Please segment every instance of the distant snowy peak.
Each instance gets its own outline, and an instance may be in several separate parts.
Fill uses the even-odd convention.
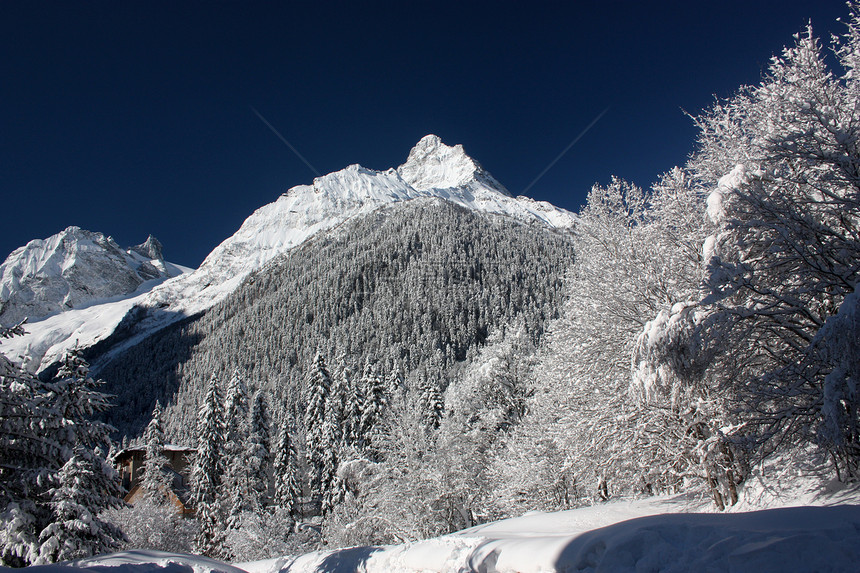
[[[15,250],[0,267],[0,323],[7,324],[17,322],[25,318],[36,320],[50,314],[76,308],[102,299],[133,293],[146,281],[176,276],[182,272],[179,268],[163,260],[160,243],[151,235],[144,244],[123,250],[111,237],[72,226],[46,239],[36,239]]]
[[[478,186],[510,196],[506,188],[482,168],[480,164],[466,154],[462,145],[446,146],[437,135],[424,136],[410,151],[407,161],[396,170],[405,182],[418,191],[426,191]]]

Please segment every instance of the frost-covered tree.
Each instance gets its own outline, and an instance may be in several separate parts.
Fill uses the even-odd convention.
[[[703,215],[704,194],[684,170],[677,169],[663,176],[650,192],[615,178],[607,187],[594,187],[581,211],[574,244],[578,258],[568,274],[568,296],[563,317],[553,323],[514,410],[526,412],[520,423],[513,427],[490,471],[500,510],[571,507],[617,494],[672,491],[698,472],[696,459],[688,457],[690,442],[679,438],[687,435],[688,422],[678,408],[641,402],[629,393],[631,355],[641,330],[656,313],[698,295],[703,271],[699,248],[707,232]],[[489,361],[488,366],[498,364],[503,379],[507,378],[505,361]],[[506,390],[504,383],[493,392]]]
[[[373,364],[368,360],[365,364],[364,371],[361,381],[363,400],[360,410],[360,417],[358,427],[358,437],[356,445],[359,449],[367,452],[372,457],[376,457],[376,450],[378,446],[378,431],[377,424],[384,410],[387,398],[385,380],[379,373],[377,365]]]
[[[141,486],[146,496],[156,503],[165,503],[171,488],[171,476],[168,472],[168,461],[164,454],[164,434],[162,424],[162,410],[160,404],[157,400],[150,422],[147,427],[144,436],[146,449]]]
[[[858,50],[858,8],[854,2],[848,35],[835,41],[835,52],[846,74],[839,78],[828,69],[820,44],[810,29],[796,36],[796,43],[774,59],[759,85],[745,88],[736,96],[718,104],[697,120],[701,129],[700,150],[690,164],[700,179],[710,185],[707,213],[715,228],[702,248],[708,270],[704,295],[659,317],[644,334],[639,363],[645,390],[675,396],[708,388],[735,401],[740,417],[732,426],[732,442],[754,447],[764,456],[778,444],[815,438],[831,452],[838,472],[857,473],[857,403],[850,379],[832,372],[839,369],[830,352],[819,353],[818,334],[854,290],[858,281],[860,194],[860,108],[857,104],[855,68]]]
[[[0,552],[4,564],[20,566],[38,562],[50,562],[68,554],[89,555],[112,545],[122,535],[97,516],[104,509],[121,505],[120,492],[116,473],[105,457],[110,448],[109,426],[91,418],[110,407],[108,398],[98,390],[99,383],[90,378],[88,366],[76,350],[66,355],[56,378],[49,383],[42,382],[11,364],[5,357],[0,356],[0,471],[0,518],[3,528],[0,534]],[[90,536],[75,531],[82,519]],[[4,336],[21,332],[20,326],[4,332]]]
[[[219,493],[220,503],[228,512],[227,525],[231,528],[238,527],[239,514],[245,510],[253,495],[249,490],[250,470],[247,457],[248,418],[249,413],[246,387],[238,371],[234,371],[227,386],[224,409],[224,427],[225,436],[222,453],[222,462],[224,469],[222,480],[222,489]]]
[[[342,368],[341,373],[341,386],[345,392],[345,401],[343,415],[343,441],[344,447],[348,448],[357,447],[360,440],[360,432],[362,413],[362,407],[365,401],[363,389],[360,379],[354,380],[350,373],[346,368]]]
[[[197,521],[183,516],[176,511],[175,507],[147,498],[142,498],[133,505],[105,511],[101,516],[107,521],[119,528],[126,536],[126,540],[120,545],[120,550],[154,550],[175,553],[192,553],[194,549],[193,543],[197,533]]]
[[[299,474],[298,459],[293,437],[295,432],[290,416],[285,416],[282,422],[275,449],[274,468],[274,504],[283,510],[289,515],[298,515],[300,511],[301,491]]]
[[[268,408],[265,395],[259,391],[253,397],[250,414],[249,430],[246,451],[246,458],[248,479],[246,496],[243,502],[243,510],[260,513],[267,502],[271,470],[271,423],[268,412]]]
[[[213,375],[210,379],[208,388],[199,412],[197,427],[197,451],[194,458],[191,478],[192,494],[196,514],[199,524],[199,530],[195,543],[195,552],[216,558],[223,556],[222,549],[225,528],[224,513],[219,503],[219,494],[222,485],[224,433],[222,421],[222,403],[217,378]]]
[[[324,512],[330,508],[336,496],[336,477],[340,424],[333,401],[331,378],[323,356],[318,352],[310,367],[306,385],[308,395],[305,413],[306,449],[309,477],[310,492],[319,499]]]
[[[104,510],[118,507],[121,503],[116,494],[116,488],[104,489],[104,480],[100,477],[103,472],[102,461],[83,446],[78,446],[69,460],[62,468],[57,477],[57,484],[49,493],[53,518],[52,523],[42,530],[39,536],[39,555],[35,563],[40,564],[87,557],[117,549],[125,538],[124,534],[113,524],[104,520],[101,515]]]
[[[23,566],[32,563],[38,555],[38,534],[51,520],[50,509],[45,502],[53,477],[66,460],[67,451],[59,434],[63,427],[62,417],[49,399],[51,384],[45,383],[20,369],[0,354],[0,563],[9,566]]]

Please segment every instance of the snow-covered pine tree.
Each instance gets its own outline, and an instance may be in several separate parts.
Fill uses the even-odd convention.
[[[354,379],[346,367],[341,370],[341,386],[344,390],[345,396],[345,403],[343,413],[343,444],[345,448],[352,448],[357,447],[359,442],[362,407],[364,400],[364,396],[361,384],[361,379]]]
[[[117,546],[123,535],[118,529],[98,517],[103,510],[122,506],[122,493],[116,471],[106,458],[111,446],[109,433],[114,429],[105,423],[93,420],[92,415],[106,411],[110,407],[109,398],[97,389],[103,382],[89,378],[89,365],[76,349],[66,354],[48,396],[63,418],[63,435],[68,458],[56,477],[58,485],[50,492],[53,522],[40,532],[39,563],[47,563],[73,556],[88,556]]]
[[[50,522],[51,512],[45,502],[52,477],[65,462],[65,449],[60,445],[59,434],[63,427],[63,419],[48,398],[51,384],[43,382],[20,369],[0,353],[0,565],[20,567],[32,563],[38,555],[38,533]],[[0,330],[0,338],[23,333],[20,324],[17,328]]]
[[[329,393],[326,406],[325,419],[321,430],[322,443],[327,446],[322,453],[320,461],[321,473],[322,511],[327,514],[344,496],[343,485],[336,474],[341,460],[342,426],[342,403],[340,399],[341,391]]]
[[[377,432],[377,426],[385,407],[387,398],[384,378],[379,374],[377,364],[372,364],[368,358],[365,364],[361,382],[364,398],[362,405],[358,433],[358,448],[372,458],[376,457],[379,438],[374,439],[374,432]]]
[[[248,410],[247,389],[237,369],[229,381],[226,393],[224,414],[225,434],[224,449],[222,455],[224,466],[223,486],[221,494],[223,507],[227,509],[227,527],[233,529],[239,529],[242,511],[246,510],[249,494],[249,467],[247,463],[245,447],[248,434]]]
[[[208,556],[217,558],[223,556],[222,550],[224,534],[224,516],[219,503],[219,494],[222,485],[221,480],[223,469],[222,450],[224,446],[224,429],[222,423],[222,403],[216,376],[214,374],[210,379],[207,391],[199,411],[197,429],[197,451],[195,455],[191,479],[192,493],[199,525],[199,530],[195,545],[195,552]]]
[[[289,515],[297,516],[300,512],[301,491],[299,476],[298,460],[293,438],[295,430],[290,416],[285,414],[280,429],[275,449],[274,468],[274,502],[276,506],[282,509]]]
[[[144,463],[144,471],[141,483],[141,487],[146,497],[156,504],[163,504],[167,502],[172,480],[167,468],[168,461],[164,454],[165,439],[162,424],[162,410],[160,402],[156,401],[151,420],[146,429],[144,436],[146,451]]]
[[[66,441],[69,451],[67,459],[71,457],[71,453],[78,445],[95,452],[104,459],[111,446],[110,433],[114,429],[105,423],[91,419],[93,415],[104,412],[111,407],[109,396],[99,391],[104,382],[100,380],[95,380],[89,376],[89,365],[83,358],[78,349],[73,349],[64,356],[63,363],[56,376],[52,388],[53,403],[65,420],[67,428]],[[114,482],[116,473],[105,460],[107,474],[101,478],[108,482]]]
[[[267,502],[271,470],[271,425],[266,398],[262,391],[257,391],[254,396],[251,407],[249,429],[246,452],[246,460],[248,468],[248,482],[247,492],[243,506],[245,510],[260,513]]]
[[[438,428],[444,412],[444,401],[437,374],[430,373],[426,367],[420,372],[418,381],[420,396],[420,402],[422,413],[422,418],[426,428],[433,430]]]
[[[101,460],[82,446],[78,446],[69,460],[62,468],[57,477],[58,485],[50,491],[50,504],[53,514],[53,522],[40,533],[39,539],[41,544],[36,564],[52,563],[58,561],[83,558],[117,549],[126,536],[114,525],[99,518],[100,514],[107,509],[118,507],[119,501],[115,494],[115,489],[103,489]]]
[[[310,492],[321,502],[324,512],[331,501],[331,488],[336,477],[337,461],[336,421],[331,418],[331,379],[323,356],[318,351],[309,369],[306,385],[307,391],[307,405],[305,413],[306,443],[306,454],[308,465]]]
[[[109,407],[108,398],[97,390],[98,383],[88,377],[88,365],[75,350],[66,356],[57,378],[48,384],[42,382],[11,364],[5,357],[0,356],[0,474],[3,483],[0,489],[0,518],[3,528],[0,532],[0,555],[4,564],[19,566],[54,560],[57,554],[51,541],[70,534],[62,509],[51,500],[63,495],[60,488],[76,486],[70,482],[57,485],[63,469],[75,454],[77,458],[68,471],[73,473],[73,466],[85,469],[87,477],[76,485],[90,490],[75,490],[74,494],[93,518],[88,526],[94,535],[75,544],[80,554],[101,550],[105,539],[117,539],[116,532],[96,517],[102,509],[122,505],[116,472],[104,457],[110,448],[109,426],[92,420],[91,416]],[[22,332],[19,326],[3,330],[3,337]]]

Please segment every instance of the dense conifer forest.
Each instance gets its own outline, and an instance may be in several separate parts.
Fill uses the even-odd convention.
[[[565,270],[573,261],[571,236],[542,227],[530,226],[499,216],[482,215],[436,199],[418,200],[382,209],[307,243],[248,279],[231,297],[196,320],[176,326],[131,349],[98,372],[118,399],[109,421],[132,436],[140,432],[156,399],[168,404],[167,431],[172,440],[189,443],[195,437],[189,433],[205,383],[214,375],[227,379],[237,369],[251,388],[269,391],[274,404],[302,412],[303,374],[317,352],[324,354],[334,369],[359,373],[368,361],[384,375],[414,384],[431,385],[440,393],[446,389],[452,368],[473,356],[495,330],[503,330],[515,320],[524,327],[532,343],[537,343],[549,321],[559,315]]]

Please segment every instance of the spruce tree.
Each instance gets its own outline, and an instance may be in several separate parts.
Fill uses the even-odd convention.
[[[97,390],[99,383],[88,376],[88,365],[76,350],[66,355],[56,378],[50,382],[42,382],[11,364],[5,357],[0,356],[0,474],[3,483],[0,489],[0,556],[3,564],[18,566],[50,562],[71,550],[77,555],[90,555],[111,545],[122,536],[96,517],[104,509],[121,505],[121,493],[115,471],[105,458],[110,448],[109,425],[91,420],[92,415],[102,412],[110,406],[107,396]],[[78,511],[80,519],[87,520],[91,536],[75,537],[74,524],[68,522],[74,511]],[[20,333],[20,326],[0,332],[3,337]],[[77,504],[77,509],[65,508],[72,503]],[[64,549],[67,539],[70,545]]]
[[[224,410],[225,440],[222,455],[224,470],[221,505],[228,510],[227,519],[227,526],[232,529],[239,529],[242,511],[246,509],[249,492],[249,468],[245,449],[248,432],[248,404],[246,387],[238,371],[235,371],[228,384]]]
[[[249,431],[246,452],[248,483],[247,493],[243,508],[260,514],[265,504],[269,487],[269,479],[271,463],[271,427],[265,395],[259,390],[255,395],[251,405]]]
[[[377,453],[375,449],[378,438],[374,439],[374,433],[378,431],[377,425],[383,413],[387,399],[384,379],[379,373],[376,365],[372,365],[368,359],[365,365],[364,375],[362,379],[364,398],[361,409],[361,415],[359,425],[359,438],[358,442],[360,449],[375,458]]]
[[[224,533],[223,516],[219,503],[218,495],[221,489],[221,477],[223,469],[222,452],[224,441],[224,429],[222,423],[221,398],[216,377],[212,375],[206,394],[198,414],[197,439],[197,448],[192,473],[192,490],[199,526],[199,531],[195,544],[195,552],[217,558],[222,556]]]
[[[0,354],[0,485],[0,565],[20,567],[32,563],[38,554],[38,534],[51,520],[50,508],[44,503],[52,477],[65,461],[64,450],[59,439],[63,424],[59,413],[48,398],[50,385],[21,370]]]
[[[274,470],[275,484],[274,499],[275,505],[281,508],[291,515],[298,516],[300,512],[301,491],[298,472],[298,463],[297,454],[292,437],[294,431],[290,416],[285,415],[280,430],[275,448]]]
[[[330,396],[331,392],[331,378],[322,355],[317,353],[310,367],[307,382],[307,407],[305,413],[306,441],[306,453],[311,494],[321,501],[324,509],[330,500],[329,489],[334,479],[336,468],[335,448],[336,448],[334,423],[330,416],[331,406]]]
[[[167,469],[168,461],[164,454],[164,434],[162,424],[162,411],[160,403],[157,401],[153,411],[152,418],[146,429],[144,437],[146,448],[143,477],[141,483],[141,487],[148,498],[157,504],[161,504],[167,501],[171,486],[171,477]]]
[[[69,460],[62,468],[57,477],[58,485],[50,491],[50,504],[53,515],[53,522],[41,532],[39,538],[41,543],[36,564],[83,558],[117,549],[125,536],[116,526],[99,518],[102,511],[119,505],[115,488],[104,490],[101,460],[82,446],[78,446]]]
[[[364,396],[361,384],[361,379],[353,380],[343,370],[341,385],[344,389],[345,397],[345,403],[343,411],[343,444],[345,448],[357,447],[360,439],[360,429]]]

